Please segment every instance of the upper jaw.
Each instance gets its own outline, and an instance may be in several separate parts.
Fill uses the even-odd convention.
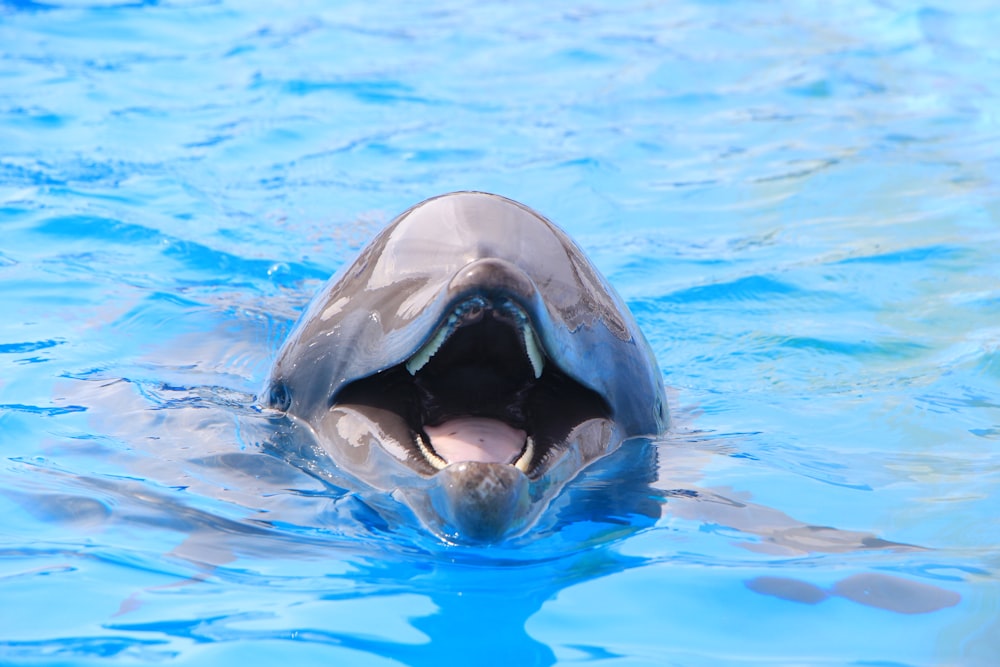
[[[490,298],[476,295],[459,302],[430,338],[405,363],[406,370],[414,376],[425,367],[448,340],[461,328],[481,322],[485,319],[491,318],[505,323],[515,330],[520,347],[530,365],[535,379],[540,378],[544,369],[545,357],[541,344],[526,312],[516,301],[506,297],[496,297]]]

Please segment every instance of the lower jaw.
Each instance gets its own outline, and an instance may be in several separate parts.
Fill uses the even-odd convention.
[[[607,452],[607,446],[612,437],[613,425],[606,419],[591,419],[574,429],[568,441],[545,461],[544,472],[536,471],[530,477],[512,465],[493,462],[459,462],[448,465],[416,487],[399,489],[403,500],[427,528],[447,542],[455,544],[496,544],[523,534],[530,530],[567,484],[588,466]]]
[[[370,406],[340,404],[330,409],[316,424],[316,430],[303,426],[302,430],[316,435],[317,452],[324,451],[330,458],[330,465],[317,465],[321,471],[328,467],[331,482],[362,493],[385,494],[406,506],[426,528],[446,542],[478,544],[502,542],[531,530],[565,485],[591,463],[608,452],[609,443],[616,444],[617,436],[613,422],[603,418],[589,419],[573,428],[562,443],[536,460],[529,475],[506,463],[488,462],[455,462],[436,469],[427,463],[425,469],[415,468],[405,452],[412,446],[413,430],[399,414]]]
[[[447,541],[455,543],[495,543],[523,532],[531,525],[542,507],[532,501],[531,484],[527,476],[512,465],[489,462],[462,462],[449,465],[434,476],[435,483],[423,492],[407,495],[407,503],[431,530]]]

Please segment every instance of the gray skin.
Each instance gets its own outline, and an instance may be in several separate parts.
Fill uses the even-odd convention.
[[[670,426],[660,371],[648,344],[622,300],[566,234],[530,208],[500,196],[461,191],[426,200],[400,215],[320,291],[285,342],[271,372],[260,403],[285,414],[297,426],[312,432],[316,456],[327,456],[362,489],[376,489],[407,505],[430,530],[451,542],[495,542],[527,531],[562,487],[591,463],[619,448],[627,438],[660,435]],[[508,424],[531,437],[518,460],[441,460],[426,430],[467,417]]]

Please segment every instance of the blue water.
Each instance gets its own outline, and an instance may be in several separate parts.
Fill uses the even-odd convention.
[[[0,664],[342,665],[996,665],[1000,660],[1000,15],[991,2],[966,0],[934,6],[888,0],[835,3],[722,1],[543,3],[108,2],[0,0],[0,566]],[[385,525],[366,506],[260,448],[266,426],[251,405],[281,341],[315,290],[385,222],[420,199],[459,188],[494,191],[525,202],[566,228],[625,297],[654,348],[669,388],[676,427],[658,446],[660,478],[648,494],[661,516],[626,512],[617,522],[577,519],[514,548],[448,548],[411,525]],[[910,615],[830,594],[809,604],[753,585],[769,576],[828,591],[852,576],[874,572],[960,595],[959,604]],[[925,548],[870,550],[790,549],[769,526],[776,516]],[[760,513],[739,527],[703,511],[681,511],[688,489],[751,503]]]

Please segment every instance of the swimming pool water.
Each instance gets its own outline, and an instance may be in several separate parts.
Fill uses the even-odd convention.
[[[996,665],[1000,656],[1000,159],[1000,13],[987,2],[676,2],[480,3],[40,2],[0,1],[0,610],[0,662],[7,664],[287,664]],[[275,351],[316,288],[392,216],[425,197],[460,188],[494,191],[522,201],[566,228],[625,297],[654,348],[669,388],[676,428],[657,445],[661,480],[647,495],[662,517],[626,507],[619,516],[573,520],[507,547],[469,549],[438,544],[414,525],[388,525],[362,503],[260,449],[268,426],[252,407]],[[877,573],[959,594],[962,601],[933,612],[904,614],[831,594],[852,577]],[[778,516],[924,548],[794,550],[768,527]],[[762,514],[742,526],[706,511],[684,512],[683,492],[694,489],[751,504]],[[818,592],[812,604],[754,588],[766,576]]]

